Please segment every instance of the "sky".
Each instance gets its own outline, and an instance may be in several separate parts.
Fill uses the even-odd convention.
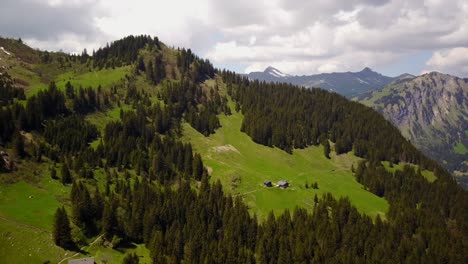
[[[462,77],[468,77],[468,1],[464,0],[291,0],[169,0],[134,0],[130,1],[104,0],[2,0],[0,4],[0,35],[4,37],[20,38],[34,48],[75,53],[80,52],[85,48],[90,51],[128,35],[146,34],[157,37],[169,46],[190,48],[201,57],[210,59],[216,67],[229,69],[241,73],[264,70],[269,65],[289,74],[313,74],[325,72],[358,71],[367,66],[388,76],[396,76],[403,73],[420,74],[431,71],[438,71]]]

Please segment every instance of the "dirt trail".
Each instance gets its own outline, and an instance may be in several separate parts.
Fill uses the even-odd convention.
[[[0,221],[3,221],[8,222],[12,224],[26,228],[37,231],[50,234],[51,232],[48,231],[37,227],[22,223],[0,215]],[[92,242],[88,245],[81,247],[80,250],[81,251],[88,247],[88,251],[99,239],[101,239],[103,235],[100,235]],[[76,253],[71,256],[63,259],[59,262],[58,261],[59,264],[67,260],[75,257],[81,253]]]
[[[242,193],[237,194],[232,196],[232,197],[241,196],[252,193],[258,191],[258,189],[256,189],[254,190]]]
[[[33,226],[19,222],[3,216],[1,214],[0,216],[0,220],[11,223],[12,224],[23,227],[37,231],[43,232],[46,233],[50,233],[49,231]]]
[[[82,251],[87,247],[88,247],[88,251],[100,238],[102,238],[103,235],[98,236],[93,242],[92,241],[89,245],[81,247],[80,250],[81,251]],[[69,257],[63,259],[59,262],[57,263],[60,264],[65,261],[75,257],[79,255],[80,254],[82,253],[77,252],[79,253],[76,253]]]

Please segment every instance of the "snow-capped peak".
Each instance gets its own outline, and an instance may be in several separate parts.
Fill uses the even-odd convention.
[[[290,75],[286,74],[283,73],[277,69],[273,67],[270,66],[266,68],[264,72],[269,74],[275,77],[282,78],[287,77]]]

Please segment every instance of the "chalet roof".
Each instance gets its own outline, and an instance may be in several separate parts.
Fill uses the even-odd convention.
[[[92,264],[96,263],[94,261],[94,257],[87,257],[89,258],[73,259],[68,261],[68,264]]]

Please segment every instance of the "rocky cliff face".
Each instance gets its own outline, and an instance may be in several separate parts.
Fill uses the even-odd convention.
[[[438,160],[450,170],[459,174],[468,173],[468,80],[436,72],[432,72],[427,74],[389,85],[381,91],[373,94],[370,98],[366,98],[361,102],[374,107],[399,128],[404,136],[434,159]]]

